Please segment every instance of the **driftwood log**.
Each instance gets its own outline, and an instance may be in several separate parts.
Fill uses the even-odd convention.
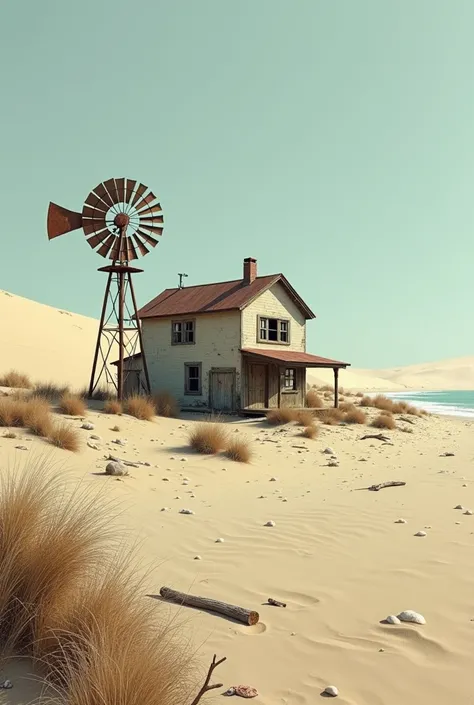
[[[278,607],[286,608],[286,603],[279,601],[273,598],[268,598],[267,603],[270,605]]]
[[[225,616],[247,625],[253,625],[259,622],[259,616],[258,612],[212,599],[179,592],[165,586],[160,589],[160,594],[163,599],[169,601],[182,605],[214,612]]]
[[[378,491],[384,488],[401,486],[405,486],[407,482],[401,481],[388,481],[381,483],[372,485],[363,489],[366,489],[370,491]]]
[[[360,440],[370,439],[374,439],[379,440],[383,442],[391,442],[391,438],[381,433],[378,434],[367,434],[361,437]]]

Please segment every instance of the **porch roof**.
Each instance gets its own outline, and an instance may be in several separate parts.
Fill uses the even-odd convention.
[[[330,359],[309,354],[304,352],[300,352],[283,349],[279,350],[267,349],[252,349],[244,348],[240,350],[246,357],[258,359],[262,362],[284,363],[294,366],[312,368],[345,368],[351,365],[349,363]]]

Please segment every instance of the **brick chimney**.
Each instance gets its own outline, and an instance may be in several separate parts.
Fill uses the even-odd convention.
[[[243,264],[243,280],[246,285],[250,284],[256,279],[257,275],[257,260],[253,258],[249,257],[244,259]]]

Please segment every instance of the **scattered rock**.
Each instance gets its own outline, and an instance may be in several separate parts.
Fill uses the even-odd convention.
[[[401,620],[396,616],[394,615],[389,615],[385,620],[386,623],[393,625],[397,625],[401,624]]]
[[[331,697],[337,697],[339,693],[338,689],[336,686],[330,685],[331,686],[327,686],[324,690],[323,693]]]
[[[23,445],[19,445],[14,447],[17,449],[22,450],[27,450],[29,449],[25,446]]]
[[[90,437],[91,440],[95,440],[101,442],[102,440],[102,438],[100,436],[92,434]]]
[[[323,453],[331,455],[335,455],[335,451],[330,447],[326,447],[323,451]]]
[[[464,510],[464,507],[460,504],[459,504],[455,506],[454,509],[459,510]]]
[[[216,543],[223,543],[224,541],[224,539],[222,538],[217,538],[215,542]]]
[[[128,475],[128,471],[126,467],[120,463],[114,461],[110,461],[107,465],[104,472],[108,475],[119,476],[124,476]]]
[[[421,614],[416,612],[412,610],[407,610],[402,612],[398,615],[398,619],[402,622],[408,622],[422,625],[426,624],[426,620]]]
[[[196,555],[194,558],[194,560],[198,560],[198,561],[202,560],[201,556],[200,555]]]
[[[99,451],[100,450],[100,446],[96,443],[90,442],[92,441],[87,441],[87,446],[91,448],[92,449]]]
[[[117,438],[117,439],[112,440],[112,444],[113,443],[120,446],[125,446],[127,443],[128,442],[124,439]]]
[[[327,465],[329,466],[327,467],[337,467],[339,466],[339,462],[336,460],[332,459],[331,461],[330,459]]]
[[[179,512],[181,514],[190,515],[194,515],[194,511],[189,509],[180,509]]]
[[[445,452],[441,454],[440,453],[440,457],[451,457],[455,456],[455,453],[451,452]]]
[[[271,520],[269,521],[267,521],[264,526],[267,527],[273,527],[275,526],[275,522]]]
[[[168,507],[162,507],[160,511],[162,512],[169,511],[170,511],[170,508]]]
[[[473,511],[469,509],[468,508],[465,512],[464,510],[464,515],[473,515]]]
[[[92,423],[86,422],[81,425],[81,428],[87,430],[94,430],[94,426]]]
[[[419,537],[425,537],[427,535],[425,531],[419,531],[415,533],[414,536]]]
[[[7,679],[0,684],[0,688],[5,689],[11,689],[13,686],[12,682],[8,679]]]
[[[170,481],[168,477],[164,477],[163,476],[162,481],[167,482],[169,482]]]
[[[272,482],[278,481],[277,480],[277,478],[275,477],[271,477],[269,481]]]
[[[400,518],[395,521],[396,524],[405,524],[408,522],[405,519],[401,518]]]

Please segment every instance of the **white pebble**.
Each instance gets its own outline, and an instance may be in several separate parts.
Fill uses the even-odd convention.
[[[193,515],[194,513],[194,511],[189,509],[180,509],[179,512],[181,514],[189,515]]]
[[[326,447],[323,452],[323,453],[331,455],[333,455],[335,454],[334,450],[330,447]]]
[[[414,536],[419,537],[425,537],[427,535],[425,531],[419,531],[415,533]]]
[[[395,523],[400,524],[405,524],[408,522],[405,519],[401,518],[400,518],[396,520]]]
[[[385,622],[389,624],[396,625],[402,624],[399,618],[397,616],[393,615],[389,615],[386,619]]]
[[[267,527],[273,527],[275,526],[275,522],[271,520],[269,521],[267,521],[264,526]]]
[[[13,686],[12,682],[8,679],[6,679],[2,684],[1,682],[0,687],[3,689],[11,689]]]
[[[185,479],[182,483],[182,485],[187,485],[190,483],[186,480]]]
[[[426,624],[426,620],[421,614],[416,612],[412,610],[407,610],[400,613],[397,617],[403,622],[408,622],[418,624]]]
[[[335,686],[329,685],[331,686],[327,686],[324,690],[324,693],[332,697],[337,697],[339,693],[338,688]]]
[[[223,543],[224,541],[224,539],[222,538],[217,538],[215,542],[216,543]]]

